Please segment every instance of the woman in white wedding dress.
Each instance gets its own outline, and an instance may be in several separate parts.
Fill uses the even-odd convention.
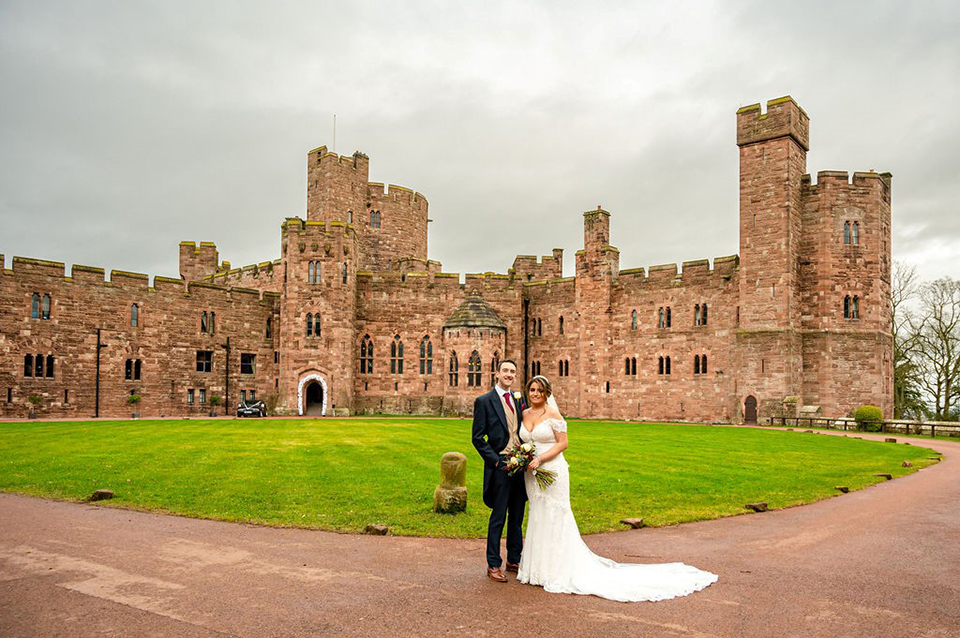
[[[524,475],[529,504],[528,522],[518,574],[519,582],[543,586],[547,592],[593,595],[622,602],[665,600],[694,593],[717,581],[718,576],[681,563],[651,564],[623,564],[595,555],[582,540],[570,506],[570,485],[568,465],[562,454],[568,443],[565,422],[551,397],[551,385],[545,377],[537,375],[528,384],[527,391],[531,407],[524,411],[520,432],[521,441],[535,443],[537,456]],[[543,489],[539,488],[532,470],[539,467],[557,472],[555,483]]]

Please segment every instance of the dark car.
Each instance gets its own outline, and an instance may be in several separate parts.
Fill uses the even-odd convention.
[[[250,417],[266,417],[266,406],[262,401],[248,402],[243,401],[238,405],[237,414],[237,418]]]

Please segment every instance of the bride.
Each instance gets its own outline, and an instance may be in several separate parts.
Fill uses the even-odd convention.
[[[520,436],[522,442],[534,442],[537,456],[530,464],[524,476],[529,503],[529,516],[518,576],[520,582],[543,586],[547,592],[585,594],[624,602],[664,600],[693,593],[717,581],[718,576],[681,563],[651,564],[622,564],[593,554],[582,540],[570,506],[570,486],[568,465],[562,454],[568,445],[567,428],[552,397],[551,383],[544,377],[537,375],[528,383],[527,390],[531,407],[524,410]],[[555,471],[558,476],[553,484],[543,489],[538,486],[533,471],[538,467]]]

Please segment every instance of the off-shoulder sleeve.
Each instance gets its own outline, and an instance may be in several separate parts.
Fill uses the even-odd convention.
[[[559,419],[553,419],[551,422],[551,426],[554,431],[560,433],[567,433],[567,424],[565,420]]]

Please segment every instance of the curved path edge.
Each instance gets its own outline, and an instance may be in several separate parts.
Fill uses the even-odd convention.
[[[801,507],[673,526],[586,537],[595,552],[625,562],[685,562],[720,575],[717,584],[688,597],[663,602],[625,604],[589,597],[549,594],[511,579],[505,586],[485,579],[483,567],[484,541],[362,536],[226,523],[0,494],[0,636],[369,636],[383,633],[401,636],[482,636],[525,633],[556,636],[864,636],[954,636],[960,631],[960,442],[909,438],[911,444],[941,451],[944,461],[907,476]]]

